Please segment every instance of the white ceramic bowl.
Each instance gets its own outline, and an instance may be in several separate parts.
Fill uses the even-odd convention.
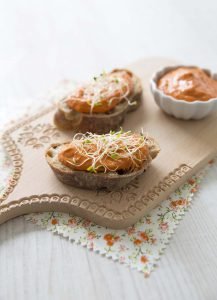
[[[175,65],[177,66],[172,66],[166,67],[156,72],[153,76],[150,83],[151,85],[151,90],[154,97],[156,103],[162,110],[168,114],[180,119],[186,119],[184,120],[195,119],[201,119],[205,117],[215,110],[217,110],[217,98],[213,98],[206,101],[201,101],[198,99],[197,101],[189,102],[182,100],[178,100],[175,98],[165,94],[158,88],[157,84],[159,79],[165,74],[170,71],[178,68],[179,67],[196,67],[194,66]],[[213,74],[209,69],[203,69],[206,73],[210,75],[213,79],[217,80],[217,74]]]

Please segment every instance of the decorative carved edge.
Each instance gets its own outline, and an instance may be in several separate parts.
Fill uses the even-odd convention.
[[[2,201],[6,200],[8,196],[14,189],[17,184],[22,172],[23,165],[23,161],[21,152],[13,140],[8,134],[4,134],[2,137],[2,143],[4,147],[4,148],[10,156],[10,157],[12,161],[13,168],[12,173],[9,180],[7,185],[3,193],[0,197],[0,201]]]
[[[23,166],[23,161],[21,152],[16,144],[13,140],[10,135],[12,133],[16,130],[29,123],[50,112],[55,109],[55,105],[52,105],[30,117],[25,117],[27,116],[22,117],[16,124],[12,126],[8,129],[2,134],[2,143],[5,149],[9,155],[12,161],[13,169],[8,183],[4,190],[3,194],[0,197],[0,202],[1,202],[7,199],[8,195],[12,192],[18,183],[20,177],[22,172]]]
[[[67,195],[60,195],[56,194],[46,195],[35,195],[17,200],[15,200],[10,203],[0,206],[0,214],[23,205],[30,205],[33,203],[51,202],[67,203],[79,207],[104,218],[116,221],[127,219],[134,216],[139,212],[143,210],[163,192],[167,190],[170,186],[186,174],[192,168],[185,164],[183,164],[177,168],[161,181],[158,185],[154,187],[146,194],[142,195],[140,199],[134,203],[134,205],[130,206],[127,211],[122,212],[122,214],[109,210],[102,206],[100,206],[95,203],[91,203],[84,199]],[[17,184],[22,172],[23,161],[21,152],[11,137],[10,134],[14,131],[48,113],[56,107],[53,105],[36,114],[19,122],[9,129],[5,131],[2,138],[4,147],[10,156],[14,167],[11,178],[3,194],[0,198],[3,202],[13,190]]]
[[[92,213],[94,213],[99,216],[102,217],[109,219],[118,220],[120,219],[119,214],[115,213],[112,211],[108,211],[103,207],[98,206],[97,204],[93,203],[90,204],[87,200],[74,196],[70,196],[65,194],[61,195],[55,194],[44,194],[40,195],[35,195],[28,197],[21,198],[20,200],[15,200],[9,203],[10,204],[5,204],[0,206],[0,215],[2,214],[6,214],[12,210],[16,208],[21,208],[19,207],[35,204],[47,203],[52,204],[58,204],[62,203],[70,205],[79,207],[83,209],[85,209]]]
[[[25,197],[19,200],[12,201],[11,203],[0,206],[0,214],[5,213],[15,208],[20,207],[24,205],[28,205],[45,202],[50,204],[55,203],[62,203],[71,205],[76,206],[82,209],[88,210],[89,212],[97,215],[104,218],[116,221],[127,219],[136,215],[140,211],[144,209],[148,204],[156,199],[161,193],[167,189],[175,182],[192,169],[188,165],[183,164],[178,168],[171,173],[162,181],[155,187],[148,192],[147,194],[143,195],[139,201],[135,202],[134,206],[129,207],[129,209],[121,214],[117,213],[111,210],[107,210],[105,207],[101,207],[95,203],[91,203],[87,200],[75,196],[52,194],[34,195],[29,197]]]
[[[147,193],[143,195],[142,196],[139,201],[138,201],[132,206],[128,209],[133,215],[142,210],[159,197],[161,193],[165,192],[169,187],[180,179],[187,173],[192,169],[191,167],[186,164],[182,164],[167,176],[155,186]]]

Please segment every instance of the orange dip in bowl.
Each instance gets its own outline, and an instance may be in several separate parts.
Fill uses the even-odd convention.
[[[217,81],[211,78],[206,72],[199,68],[195,67],[178,67],[177,69],[170,71],[161,77],[158,82],[158,88],[162,91],[167,95],[171,96],[176,99],[191,102],[198,100],[201,101],[206,101],[213,98],[217,98]]]

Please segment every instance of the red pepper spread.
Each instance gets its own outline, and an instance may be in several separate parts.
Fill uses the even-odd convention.
[[[217,81],[211,78],[206,72],[199,68],[193,67],[195,68],[189,67],[180,67],[176,69],[171,71],[170,71],[160,78],[158,82],[158,88],[164,92],[164,93],[177,99],[192,102],[198,100],[202,101],[206,101],[212,98],[217,98]]]

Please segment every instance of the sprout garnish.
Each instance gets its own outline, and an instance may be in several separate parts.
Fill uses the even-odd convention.
[[[110,133],[101,135],[90,133],[83,134],[79,133],[74,136],[71,144],[72,144],[75,149],[76,153],[83,157],[82,164],[86,162],[90,162],[92,164],[86,170],[89,172],[97,173],[98,169],[102,170],[103,168],[104,172],[112,171],[116,171],[116,169],[109,169],[108,164],[105,163],[105,158],[117,161],[120,159],[127,159],[128,162],[130,162],[130,169],[133,170],[138,169],[147,158],[148,152],[146,153],[144,149],[147,149],[148,141],[148,136],[143,134],[138,134],[130,132],[132,131],[123,132],[122,127],[118,132],[111,131]],[[72,160],[71,162],[76,166],[79,166]]]
[[[87,102],[90,107],[90,113],[92,113],[94,108],[101,105],[103,100],[104,102],[107,98],[109,107],[115,99],[119,98],[119,101],[126,100],[130,106],[135,104],[129,100],[128,96],[130,93],[130,89],[129,84],[125,78],[120,74],[107,73],[103,72],[97,77],[93,77],[93,81],[82,88],[84,92],[80,100],[83,102]],[[76,89],[73,95],[70,95],[66,98],[66,101],[70,99],[74,95],[76,94]]]

